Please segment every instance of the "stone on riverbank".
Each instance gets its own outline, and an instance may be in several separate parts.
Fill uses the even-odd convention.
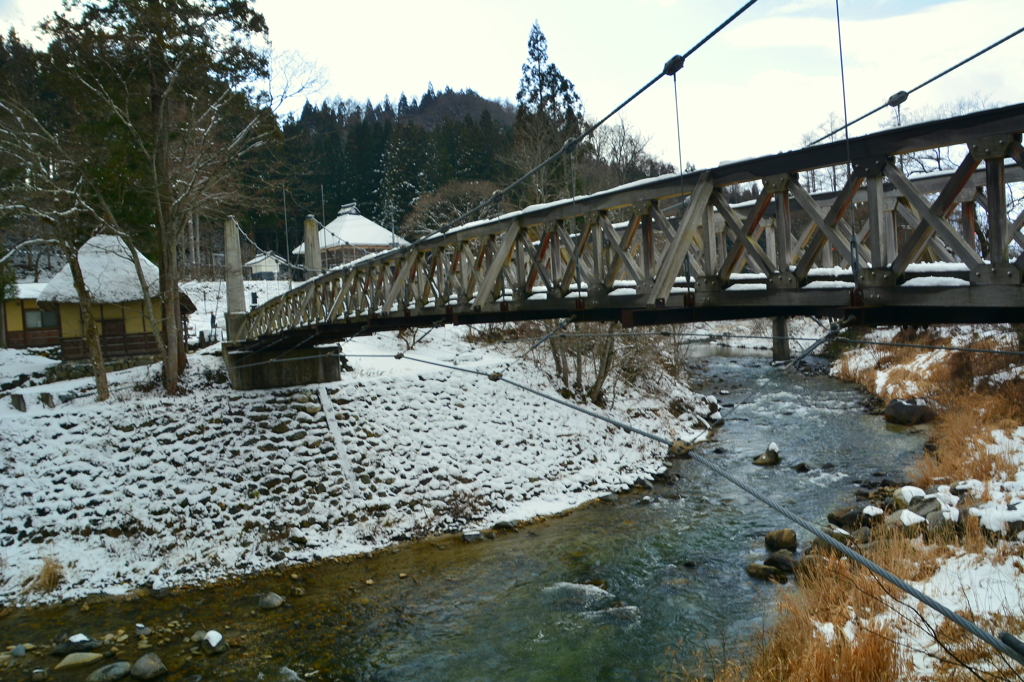
[[[113,682],[121,679],[129,674],[131,666],[127,661],[119,661],[103,667],[95,671],[86,678],[86,682]]]
[[[765,544],[766,548],[769,552],[773,552],[784,549],[795,553],[797,546],[797,537],[795,531],[787,528],[769,532],[765,537]]]
[[[888,515],[885,520],[885,525],[888,527],[911,529],[921,524],[926,523],[926,519],[908,509],[903,509]]]
[[[756,579],[784,584],[788,581],[786,574],[781,570],[775,567],[762,564],[752,563],[747,566],[745,570],[750,577]]]
[[[268,592],[261,597],[259,603],[260,608],[267,610],[270,610],[278,608],[284,604],[285,598],[273,592]]]
[[[150,653],[143,656],[132,665],[130,669],[130,674],[137,679],[150,680],[165,675],[168,671],[166,667],[155,653]]]
[[[764,453],[760,455],[753,460],[753,464],[760,466],[775,466],[779,464],[781,460],[779,453],[779,448],[777,444],[772,441],[766,449]]]
[[[918,398],[909,400],[897,399],[890,402],[883,413],[885,420],[890,423],[909,426],[933,421],[937,415],[936,410],[924,399]]]

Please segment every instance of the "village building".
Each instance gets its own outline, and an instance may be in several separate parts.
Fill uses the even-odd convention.
[[[92,237],[79,251],[79,262],[85,283],[93,300],[92,314],[100,330],[101,347],[104,358],[155,354],[159,351],[151,322],[145,314],[143,290],[129,248],[120,237],[106,235]],[[38,295],[37,306],[58,315],[62,356],[65,361],[88,358],[79,298],[73,283],[70,266],[66,264]],[[142,273],[152,300],[154,316],[157,320],[163,319],[163,310],[159,295],[159,268],[139,253]],[[182,315],[193,313],[196,306],[182,293]]]
[[[369,254],[388,250],[409,244],[406,240],[360,214],[354,202],[341,207],[337,217],[319,230],[319,240],[321,251],[321,263],[323,268],[328,269],[363,257]],[[301,244],[292,251],[293,255],[305,256],[305,245]]]
[[[56,311],[40,309],[36,301],[48,283],[18,283],[16,298],[4,302],[3,316],[4,340],[7,348],[47,347],[59,345],[60,341],[60,318]]]
[[[271,280],[288,279],[289,271],[291,267],[285,258],[269,251],[258,255],[244,264],[247,276],[253,280]]]

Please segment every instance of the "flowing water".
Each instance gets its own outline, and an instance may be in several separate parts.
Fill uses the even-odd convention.
[[[0,622],[0,644],[49,641],[61,632],[100,635],[133,625],[179,623],[154,649],[172,670],[169,680],[335,679],[340,680],[652,680],[669,665],[668,651],[685,658],[699,648],[736,646],[759,625],[774,590],[788,588],[750,581],[743,566],[764,556],[763,535],[787,522],[692,460],[678,460],[669,470],[678,480],[602,502],[471,545],[451,537],[410,544],[366,556],[239,579],[166,597],[93,603],[86,614],[75,604],[17,612]],[[770,381],[750,401],[733,411],[705,450],[733,472],[800,515],[823,522],[826,511],[854,500],[855,481],[887,474],[895,479],[921,448],[925,434],[887,428],[881,418],[865,413],[861,392],[823,376],[806,376],[769,367],[766,358],[747,355],[696,359],[693,390],[717,394],[725,406]],[[192,654],[181,636],[206,627],[221,630],[233,647],[216,658]],[[307,592],[274,612],[256,609],[257,594],[271,590],[285,595],[297,585]],[[779,445],[784,463],[776,468],[755,467],[750,461],[772,441]],[[83,680],[86,674],[56,672],[50,680]],[[131,661],[139,655],[132,640],[120,655]],[[811,470],[800,474],[789,467],[804,462]],[[37,660],[49,668],[58,659]]]

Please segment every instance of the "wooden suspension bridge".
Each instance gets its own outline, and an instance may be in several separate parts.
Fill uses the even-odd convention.
[[[948,119],[913,125],[775,155],[727,163],[716,168],[644,180],[591,195],[536,206],[437,233],[404,247],[368,256],[318,276],[245,314],[240,277],[232,284],[232,246],[227,243],[230,351],[237,357],[296,351],[379,331],[413,327],[572,317],[579,321],[620,321],[627,326],[760,317],[827,316],[870,325],[948,323],[1024,322],[1024,233],[1024,211],[1008,216],[1008,184],[1024,180],[1024,103]],[[905,155],[948,149],[948,158],[964,158],[955,170],[908,176],[902,168]],[[742,204],[729,204],[728,187],[755,182],[761,186],[757,198]],[[809,180],[815,172],[843,180],[832,192],[813,192]],[[315,220],[306,229],[306,254],[319,254]],[[237,229],[230,220],[224,235],[237,244]],[[306,268],[320,268],[314,255]]]

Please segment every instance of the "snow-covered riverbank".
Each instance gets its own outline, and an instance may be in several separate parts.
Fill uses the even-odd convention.
[[[8,398],[0,403],[0,502],[0,599],[11,602],[49,601],[97,592],[122,593],[141,585],[195,583],[279,564],[366,551],[407,537],[553,513],[625,488],[664,469],[665,452],[651,442],[586,417],[566,407],[477,376],[416,362],[415,357],[485,371],[502,370],[512,379],[555,394],[545,374],[532,364],[515,361],[518,348],[504,344],[483,349],[463,341],[463,330],[438,329],[401,360],[393,357],[406,346],[392,333],[352,340],[344,349],[354,370],[334,384],[258,392],[234,392],[224,381],[223,364],[215,348],[191,355],[184,396],[168,397],[155,387],[156,367],[141,367],[111,374],[112,400],[100,404],[88,395],[48,408],[38,394],[66,395],[87,387],[91,378],[22,389],[29,411],[14,411]],[[673,418],[665,401],[621,390],[616,395],[613,414],[639,427],[683,437],[700,428],[702,422],[688,413]],[[44,595],[25,591],[48,557],[63,566],[65,579],[54,592]],[[708,418],[716,407],[680,385],[674,397],[690,402],[699,416]]]

